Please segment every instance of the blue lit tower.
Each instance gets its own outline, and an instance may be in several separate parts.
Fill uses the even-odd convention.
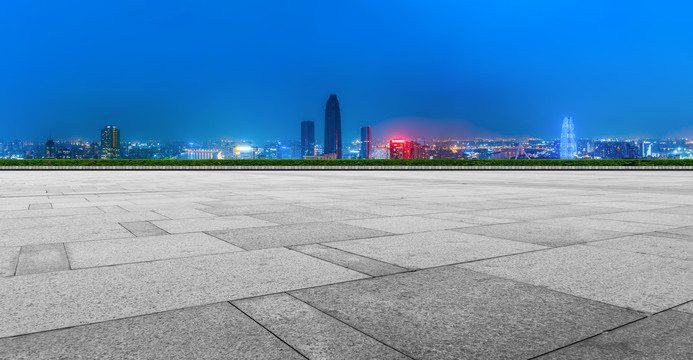
[[[571,117],[565,117],[563,121],[562,128],[560,146],[560,159],[572,159],[576,158],[577,150],[575,137],[574,132],[574,127],[573,122]]]
[[[370,126],[361,127],[361,145],[360,149],[359,158],[364,159],[370,159],[372,152],[372,134]]]
[[[337,160],[342,158],[341,120],[339,104],[336,95],[332,94],[329,98],[326,105],[325,112],[324,155],[332,154],[336,155]]]
[[[301,124],[301,157],[306,156],[315,156],[315,140],[314,121],[302,121]]]

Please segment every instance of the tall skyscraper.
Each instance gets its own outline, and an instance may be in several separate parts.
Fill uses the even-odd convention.
[[[573,121],[571,117],[565,117],[563,121],[562,128],[560,146],[560,159],[572,159],[576,158],[577,150],[576,142],[575,138]]]
[[[370,159],[372,156],[372,134],[370,126],[361,127],[361,145],[359,155],[360,159]]]
[[[301,157],[310,156],[315,156],[315,136],[314,121],[302,121],[301,124]]]
[[[49,138],[49,139],[45,144],[45,158],[50,159],[55,159],[56,157],[56,149],[55,142],[51,139],[53,138]]]
[[[332,94],[329,98],[326,105],[325,112],[324,155],[334,154],[337,159],[342,159],[342,149],[341,126],[341,117],[339,103],[336,95]]]
[[[113,126],[109,124],[106,128],[101,130],[101,159],[118,159],[120,156],[120,151],[119,138],[120,130]]]

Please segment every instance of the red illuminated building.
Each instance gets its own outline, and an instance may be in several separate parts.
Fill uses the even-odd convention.
[[[424,150],[422,146],[418,143],[413,141],[409,141],[402,139],[391,139],[390,144],[389,159],[424,159]]]

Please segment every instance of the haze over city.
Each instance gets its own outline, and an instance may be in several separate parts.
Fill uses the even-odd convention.
[[[321,134],[324,105],[329,93],[340,95],[344,139],[357,139],[360,126],[373,125],[374,133],[388,137],[409,131],[423,137],[518,136],[557,137],[563,116],[574,117],[577,137],[624,136],[682,136],[693,131],[693,90],[691,5],[685,2],[625,1],[267,1],[239,2],[217,1],[124,1],[87,2],[7,1],[0,4],[0,43],[8,56],[0,57],[0,111],[2,137],[43,140],[48,136],[96,138],[104,124],[117,124],[130,139],[197,140],[223,136],[261,140],[298,137],[297,123],[308,119],[317,122],[316,132]]]

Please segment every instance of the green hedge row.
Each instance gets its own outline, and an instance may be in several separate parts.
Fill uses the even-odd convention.
[[[525,159],[511,160],[449,159],[417,160],[284,160],[180,160],[176,159],[166,160],[136,159],[104,160],[57,160],[42,159],[38,160],[0,160],[0,166],[693,166],[693,160],[689,159],[682,160],[670,159],[661,160],[657,159],[594,160]]]

